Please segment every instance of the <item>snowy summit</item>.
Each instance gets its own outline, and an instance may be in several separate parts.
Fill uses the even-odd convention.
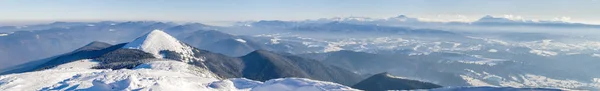
[[[130,49],[136,49],[144,51],[152,54],[157,58],[164,58],[163,54],[161,54],[161,51],[170,51],[182,54],[183,59],[187,59],[182,61],[186,62],[192,59],[198,59],[193,57],[193,48],[180,41],[166,33],[160,30],[154,30],[146,34],[123,46],[123,48]]]

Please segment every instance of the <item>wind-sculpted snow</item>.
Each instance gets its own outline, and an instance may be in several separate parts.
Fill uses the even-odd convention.
[[[312,80],[301,78],[284,78],[269,80],[264,83],[241,78],[237,78],[222,80],[213,76],[210,71],[180,62],[176,61],[156,61],[141,65],[133,69],[109,70],[86,69],[86,67],[78,68],[71,68],[51,69],[40,71],[0,76],[0,90],[7,91],[29,91],[40,90],[44,91],[49,90],[77,90],[100,91],[130,90],[143,91],[157,90],[162,91],[251,91],[309,91],[356,90],[349,87],[334,83]],[[80,61],[76,62],[69,64],[76,64]]]

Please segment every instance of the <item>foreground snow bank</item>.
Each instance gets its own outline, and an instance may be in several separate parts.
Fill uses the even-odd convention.
[[[76,90],[99,91],[105,91],[124,90],[129,91],[136,90],[147,91],[151,90],[166,91],[255,91],[309,91],[356,90],[349,87],[334,83],[300,78],[287,78],[275,79],[264,82],[255,81],[242,78],[238,78],[222,80],[215,77],[213,73],[207,70],[176,61],[157,61],[144,64],[139,66],[134,69],[110,70],[87,69],[70,67],[57,69],[52,69],[41,71],[0,76],[0,91],[22,91],[45,90]]]
[[[299,78],[284,78],[280,79],[275,79],[266,81],[264,84],[255,87],[253,90],[260,91],[273,91],[273,89],[277,89],[277,91],[333,91],[348,91],[357,90],[352,88],[342,85],[336,83],[319,81],[307,79]]]
[[[172,60],[164,59],[160,59],[159,61],[155,61],[139,65],[133,69],[142,69],[161,70],[173,72],[187,73],[195,75],[202,77],[211,78],[215,78],[219,77],[217,76],[209,70],[201,68],[196,66],[190,65],[185,63]]]

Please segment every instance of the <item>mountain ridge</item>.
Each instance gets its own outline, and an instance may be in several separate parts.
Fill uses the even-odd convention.
[[[209,70],[221,78],[232,78],[243,77],[261,81],[265,81],[279,78],[296,77],[307,78],[326,81],[332,81],[346,85],[350,85],[359,81],[363,78],[347,70],[323,64],[315,60],[306,59],[292,55],[284,54],[280,54],[264,50],[256,50],[242,57],[231,57],[217,53],[213,53],[209,51],[199,49],[190,46],[159,30],[153,30],[129,43],[115,45],[102,49],[95,46],[107,44],[99,42],[92,42],[87,46],[81,48],[73,53],[82,56],[66,55],[60,55],[47,61],[41,66],[31,66],[35,69],[40,70],[53,68],[57,65],[68,63],[84,59],[90,59],[99,63],[91,69],[111,69],[115,70],[124,69],[132,69],[143,64],[156,61],[155,59],[165,59],[179,61]],[[266,64],[275,67],[274,70],[257,72],[252,72],[260,75],[247,75],[248,71],[251,71],[256,68],[260,68],[260,66],[254,66],[253,63]],[[198,58],[198,60],[188,60],[189,57]],[[29,72],[34,70],[25,70],[19,72]],[[93,50],[88,52],[82,49]],[[294,73],[285,73],[287,72],[296,72]]]
[[[352,86],[354,88],[355,88],[368,91],[376,91],[397,90],[403,90],[422,89],[428,89],[439,88],[443,86],[441,86],[436,84],[413,80],[406,79],[395,77],[385,72],[377,74],[376,74]]]

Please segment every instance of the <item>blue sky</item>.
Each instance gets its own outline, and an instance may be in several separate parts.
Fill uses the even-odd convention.
[[[576,22],[600,24],[600,0],[0,0],[0,22],[53,21],[87,21],[110,20],[152,20],[186,22],[220,22],[254,20],[298,20],[337,17],[357,16],[366,17],[383,18],[396,16],[402,14],[412,17],[417,17],[434,21],[470,21],[475,20],[485,15],[501,16],[510,15],[514,17],[522,17],[526,19],[540,19],[544,20],[563,19]]]

